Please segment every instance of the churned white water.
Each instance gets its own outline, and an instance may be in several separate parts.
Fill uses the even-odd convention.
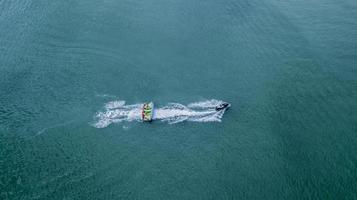
[[[215,107],[225,102],[219,100],[211,100],[203,101],[191,103],[186,106],[178,103],[169,103],[162,107],[155,108],[153,115],[153,120],[167,122],[171,124],[177,123],[185,121],[200,122],[220,122],[226,109],[218,111],[215,110]],[[94,127],[99,128],[103,128],[108,126],[113,123],[136,121],[141,121],[141,112],[143,104],[142,103],[138,104],[126,105],[124,101],[112,101],[105,104],[103,111],[99,111],[95,116],[95,120]]]

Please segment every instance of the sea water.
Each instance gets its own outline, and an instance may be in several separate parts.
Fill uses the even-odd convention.
[[[152,1],[124,0],[120,1],[108,0],[47,1],[43,0],[0,0],[0,199],[356,199],[357,175],[357,124],[357,2],[352,0],[336,1],[220,0],[193,0],[189,1],[167,0]],[[136,112],[123,113],[127,106],[131,108],[152,100],[160,110],[154,123],[141,123]],[[202,107],[202,103],[213,100],[229,102],[232,106],[222,115],[195,113],[199,104],[205,113],[211,111]],[[204,120],[205,115],[214,120]]]

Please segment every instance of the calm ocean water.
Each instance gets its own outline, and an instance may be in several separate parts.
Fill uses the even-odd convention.
[[[0,0],[0,199],[275,199],[357,199],[357,0],[336,1],[328,0],[322,1],[194,0],[188,1],[168,0],[150,1],[128,0],[79,0],[75,1],[15,0]],[[106,113],[109,105],[136,105],[146,101],[153,101],[161,108],[172,102],[193,106],[212,99],[223,100],[232,104],[231,108],[214,122],[192,119],[182,119],[180,123],[157,121],[150,124],[127,119],[107,122],[111,115],[105,115],[104,122],[101,113]]]

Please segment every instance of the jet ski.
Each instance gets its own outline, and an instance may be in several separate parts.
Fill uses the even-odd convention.
[[[142,120],[145,122],[151,122],[153,118],[154,105],[153,102],[148,102],[150,103],[144,103],[142,109]]]
[[[215,107],[216,112],[217,111],[220,111],[224,109],[226,109],[230,107],[230,104],[228,103],[223,103]]]

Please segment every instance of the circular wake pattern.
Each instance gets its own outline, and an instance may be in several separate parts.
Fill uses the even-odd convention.
[[[153,115],[153,120],[167,122],[171,124],[177,123],[185,121],[200,122],[220,122],[226,109],[218,110],[217,112],[215,108],[225,102],[218,100],[213,99],[205,101],[191,103],[186,106],[178,103],[170,103],[163,107],[155,108]],[[97,128],[104,128],[108,126],[113,123],[136,121],[142,121],[141,117],[141,113],[143,105],[142,103],[138,104],[126,105],[124,101],[112,101],[105,104],[104,111],[96,112],[95,118],[96,120],[93,126]]]

